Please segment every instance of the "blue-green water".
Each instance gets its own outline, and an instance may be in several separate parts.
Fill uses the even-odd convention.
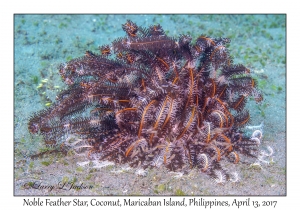
[[[15,152],[15,193],[25,195],[34,194],[78,194],[82,195],[99,194],[142,194],[149,195],[153,194],[170,195],[175,194],[179,188],[187,195],[226,195],[230,194],[245,195],[286,195],[285,175],[286,171],[286,66],[286,15],[15,15],[14,20],[14,130]],[[235,63],[240,63],[251,69],[264,95],[264,101],[259,105],[252,103],[248,104],[252,118],[251,125],[258,125],[264,121],[264,138],[262,147],[271,146],[274,150],[274,163],[261,169],[248,168],[250,165],[240,165],[242,180],[232,191],[232,184],[216,188],[205,175],[184,175],[180,180],[163,176],[163,170],[150,171],[146,177],[138,177],[132,172],[121,174],[112,173],[116,166],[92,172],[89,168],[80,169],[76,162],[85,161],[84,157],[71,156],[65,157],[51,155],[34,160],[30,160],[30,155],[38,153],[46,149],[40,137],[29,135],[27,128],[28,118],[35,112],[45,108],[49,103],[54,102],[56,94],[65,87],[59,76],[57,66],[71,59],[83,56],[87,50],[97,52],[100,45],[109,44],[115,39],[125,35],[121,25],[125,23],[128,18],[137,24],[145,27],[156,24],[160,24],[169,36],[178,36],[182,34],[189,34],[195,39],[202,34],[213,37],[226,37],[231,38],[230,51]],[[93,191],[54,191],[50,193],[47,191],[23,189],[22,182],[42,179],[47,182],[64,179],[76,179],[96,186]],[[114,177],[127,187],[126,193],[113,183],[107,189],[105,184],[98,184],[108,182],[110,176]],[[156,187],[168,185],[172,188],[163,190]],[[138,179],[137,184],[133,185],[127,183],[133,183]],[[82,173],[89,170],[90,174]]]

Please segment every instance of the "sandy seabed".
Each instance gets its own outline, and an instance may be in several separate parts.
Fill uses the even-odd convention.
[[[15,15],[14,22],[14,161],[15,195],[286,195],[286,19],[285,15]],[[217,185],[205,174],[194,169],[188,174],[184,174],[169,172],[164,168],[156,168],[143,171],[138,171],[125,165],[114,165],[108,162],[98,163],[89,159],[85,156],[78,156],[71,152],[66,155],[59,152],[46,152],[42,155],[33,157],[31,156],[47,150],[41,137],[30,135],[27,128],[28,119],[32,113],[44,109],[49,102],[54,100],[59,91],[65,87],[59,76],[57,66],[61,63],[84,55],[87,50],[97,52],[100,45],[108,44],[118,37],[125,36],[121,26],[128,18],[139,25],[147,26],[160,23],[169,36],[178,36],[182,34],[190,34],[194,39],[203,34],[213,37],[227,37],[231,39],[230,51],[235,63],[240,63],[251,69],[264,95],[264,101],[259,105],[252,103],[247,104],[251,114],[251,125],[264,124],[262,150],[270,146],[274,152],[273,159],[270,164],[255,166],[248,164],[238,164],[231,170],[236,170],[240,176],[240,181],[236,183],[227,183],[223,185]],[[74,183],[77,187],[70,187]]]

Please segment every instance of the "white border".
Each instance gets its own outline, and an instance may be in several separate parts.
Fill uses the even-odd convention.
[[[161,1],[156,0],[146,1],[130,1],[126,0],[118,1],[111,0],[107,1],[66,1],[50,0],[52,1],[14,0],[0,3],[1,37],[1,89],[1,118],[0,122],[1,134],[1,177],[0,182],[1,198],[0,205],[6,209],[11,209],[22,206],[24,197],[13,197],[13,89],[13,14],[18,13],[122,13],[224,13],[287,13],[287,88],[288,88],[287,97],[289,100],[287,109],[288,129],[287,155],[288,161],[287,172],[288,176],[287,181],[287,197],[249,197],[254,200],[278,200],[276,208],[281,209],[298,205],[298,198],[297,194],[299,166],[296,155],[299,154],[299,142],[298,133],[300,123],[298,118],[299,98],[299,88],[295,84],[299,84],[300,72],[299,66],[297,62],[299,59],[299,42],[295,39],[299,38],[299,13],[297,7],[296,1],[288,1],[271,0],[263,1],[259,0],[243,1],[238,0],[230,1],[219,0],[207,1],[191,1],[187,0],[181,1]],[[233,197],[204,197],[211,200],[217,199],[220,200],[233,200]],[[167,197],[154,197],[155,200],[161,200]],[[64,197],[72,201],[73,197]],[[248,197],[239,197],[240,201]],[[92,197],[83,198],[89,201]],[[110,198],[116,199],[121,197]]]

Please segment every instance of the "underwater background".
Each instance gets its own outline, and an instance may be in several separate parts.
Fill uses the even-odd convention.
[[[14,163],[15,195],[286,195],[286,15],[202,15],[198,14],[182,15],[114,15],[110,14],[102,15],[28,15],[15,14],[14,19]],[[264,100],[260,105],[251,101],[247,104],[251,117],[250,125],[254,126],[263,124],[263,138],[261,148],[265,150],[269,145],[274,151],[273,160],[268,164],[254,165],[241,163],[235,166],[240,178],[239,183],[227,183],[223,185],[217,185],[205,174],[196,169],[187,174],[174,174],[163,168],[153,168],[141,174],[125,165],[113,165],[109,163],[96,163],[90,160],[85,156],[78,156],[71,152],[65,155],[52,148],[46,147],[41,136],[30,135],[27,127],[28,119],[32,114],[49,106],[55,101],[55,96],[66,87],[58,74],[58,65],[72,59],[83,56],[86,51],[99,52],[99,46],[110,43],[117,38],[125,35],[121,25],[125,23],[128,18],[139,26],[147,27],[156,24],[160,24],[169,36],[179,37],[182,33],[192,35],[194,41],[200,34],[212,37],[227,37],[231,39],[229,50],[236,64],[242,64],[251,70],[254,78],[258,80],[258,88],[263,92]],[[71,182],[88,186],[93,186],[92,189],[69,190],[53,189],[35,189],[34,185],[40,184],[45,186],[56,185],[61,182],[67,183]]]

